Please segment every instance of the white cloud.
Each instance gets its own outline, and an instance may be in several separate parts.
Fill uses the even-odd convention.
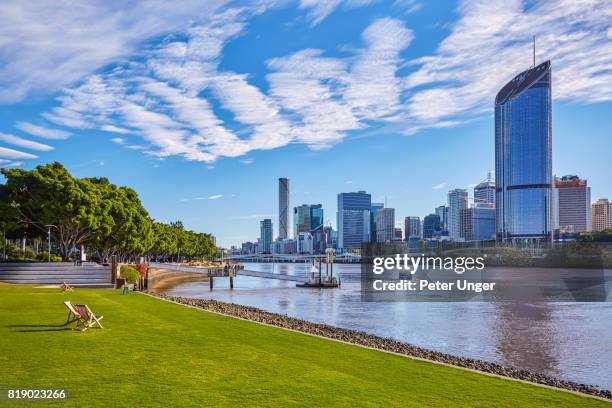
[[[610,2],[564,0],[555,2],[539,1],[529,5],[519,0],[501,2],[489,0],[463,1],[459,7],[460,19],[454,25],[449,36],[441,42],[435,55],[421,58],[411,62],[419,68],[406,78],[405,85],[411,93],[408,100],[407,119],[412,123],[411,127],[430,127],[440,120],[457,119],[459,124],[464,118],[492,110],[495,95],[503,85],[517,74],[532,65],[532,35],[536,36],[537,61],[552,60],[553,74],[553,98],[587,103],[612,100],[612,44],[607,37],[612,6]]]
[[[321,22],[342,5],[345,8],[356,8],[366,6],[379,0],[300,0],[299,8],[309,10],[307,17],[311,22],[311,25],[315,26]]]
[[[242,164],[249,165],[253,163],[254,161],[254,159],[252,158],[243,158],[245,159],[241,159],[240,161]]]
[[[100,127],[101,130],[112,133],[125,134],[133,133],[130,130],[118,127],[114,125],[104,125]]]
[[[61,130],[48,128],[43,126],[35,125],[31,123],[27,122],[16,122],[15,127],[20,130],[29,134],[43,138],[48,139],[53,139],[57,140],[66,139],[70,137],[71,133]]]
[[[432,185],[432,189],[439,190],[437,189],[441,189],[447,186],[447,182],[444,182],[437,184],[433,186]]]
[[[65,88],[58,100],[58,105],[42,116],[50,122],[75,129],[95,129],[140,137],[144,142],[123,146],[159,158],[174,156],[210,163],[221,157],[239,157],[255,150],[275,149],[293,143],[302,143],[313,149],[326,149],[340,142],[351,133],[372,127],[410,134],[429,128],[449,128],[480,118],[492,109],[494,95],[507,80],[531,64],[530,37],[533,32],[538,38],[538,55],[553,58],[554,98],[588,103],[612,99],[612,53],[607,19],[612,5],[564,0],[558,3],[540,1],[527,5],[518,0],[500,3],[486,0],[462,2],[457,11],[459,18],[433,55],[406,62],[406,51],[415,36],[398,18],[377,18],[363,31],[360,43],[344,48],[341,54],[309,48],[266,61],[265,85],[260,84],[260,78],[222,69],[220,64],[225,44],[243,34],[250,17],[263,11],[269,4],[221,10],[212,4],[208,14],[197,12],[189,25],[182,19],[187,13],[173,11],[166,21],[156,16],[152,21],[159,23],[157,34],[174,32],[142,49],[137,58],[129,58],[135,46],[119,41],[122,56],[110,58],[117,64],[84,78],[78,85]],[[369,0],[326,1],[302,0],[299,4],[315,25],[339,7],[358,7],[368,4]],[[68,132],[27,123],[30,133],[43,137],[67,138]],[[130,20],[137,6],[131,6],[119,27],[140,27],[138,41],[143,42],[150,30]],[[409,0],[395,0],[394,7],[408,13],[418,10],[420,3]]]
[[[219,195],[212,195],[207,198],[209,200],[216,200],[224,197],[222,196],[224,195],[217,194]]]
[[[111,1],[93,0],[77,3],[66,1],[33,1],[27,2],[16,0],[2,3],[2,13],[0,17],[0,60],[9,62],[0,66],[0,102],[14,102],[24,99],[32,90],[50,92],[69,85],[104,66],[136,53],[143,41],[155,36],[183,29],[193,23],[205,21],[228,2],[224,0],[182,0],[179,8],[172,2],[154,0],[119,4]]]
[[[28,149],[42,151],[50,151],[54,148],[51,146],[28,140],[18,137],[14,135],[4,133],[0,133],[0,142],[8,143],[14,146],[22,147]]]
[[[111,141],[117,144],[122,145],[126,143],[125,139],[121,138],[112,138]]]
[[[4,158],[13,159],[33,159],[38,157],[35,155],[11,149],[2,147],[0,147],[0,157]]]

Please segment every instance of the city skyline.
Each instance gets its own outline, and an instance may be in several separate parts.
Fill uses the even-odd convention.
[[[424,217],[445,201],[449,189],[470,189],[494,169],[492,112],[495,93],[516,74],[532,66],[532,36],[537,36],[536,61],[553,61],[553,174],[576,174],[590,182],[592,200],[612,197],[612,185],[605,175],[612,144],[607,126],[612,90],[609,25],[602,10],[593,10],[588,4],[562,8],[547,2],[527,4],[392,2],[340,2],[326,8],[315,2],[289,2],[261,5],[198,1],[154,14],[155,24],[144,25],[151,13],[138,3],[123,10],[109,3],[101,14],[120,17],[97,22],[81,10],[69,13],[59,4],[20,5],[6,10],[0,18],[0,35],[23,40],[6,44],[0,56],[3,66],[0,121],[0,165],[27,168],[58,160],[78,177],[105,176],[118,185],[127,185],[138,191],[153,218],[166,222],[181,219],[188,229],[213,233],[223,247],[258,237],[258,222],[269,217],[278,228],[278,186],[272,181],[282,176],[291,179],[291,205],[320,203],[325,210],[325,223],[335,224],[337,192],[365,190],[372,194],[372,202],[383,202],[395,209],[397,225],[407,214]],[[41,30],[30,30],[32,22],[40,22]],[[589,38],[575,35],[587,29]],[[59,46],[37,48],[50,42]],[[505,24],[489,24],[502,18]],[[472,21],[486,22],[484,28]]]

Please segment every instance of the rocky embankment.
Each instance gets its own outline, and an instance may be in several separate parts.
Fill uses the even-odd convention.
[[[218,313],[267,324],[332,339],[377,349],[455,366],[550,386],[578,392],[612,400],[612,392],[592,386],[559,379],[535,372],[507,367],[494,363],[456,356],[425,349],[401,342],[393,339],[385,338],[359,331],[339,328],[323,324],[319,324],[279,314],[267,312],[256,308],[221,302],[213,300],[207,300],[170,296],[160,293],[149,293],[156,297]]]

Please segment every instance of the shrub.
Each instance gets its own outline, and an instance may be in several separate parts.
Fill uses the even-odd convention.
[[[36,260],[39,261],[44,262],[48,262],[49,258],[48,253],[46,252],[41,252],[36,256]],[[51,254],[51,259],[50,257],[51,262],[61,262],[62,260],[63,259],[59,256],[54,254]]]
[[[139,277],[140,276],[138,271],[134,268],[130,266],[126,265],[122,265],[120,269],[120,273],[121,277],[125,278],[127,283],[132,284],[136,283],[138,281]]]

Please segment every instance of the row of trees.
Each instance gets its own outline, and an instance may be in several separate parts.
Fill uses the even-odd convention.
[[[20,169],[0,169],[6,181],[0,185],[0,228],[5,231],[8,239],[28,239],[45,242],[49,230],[58,254],[65,260],[69,259],[74,250],[84,245],[102,261],[107,261],[111,255],[118,255],[123,262],[144,255],[159,261],[182,259],[209,258],[217,253],[212,237],[208,234],[185,230],[181,222],[166,224],[151,219],[135,191],[127,187],[118,187],[105,178],[74,178],[59,162],[50,164],[42,165],[31,171]]]

